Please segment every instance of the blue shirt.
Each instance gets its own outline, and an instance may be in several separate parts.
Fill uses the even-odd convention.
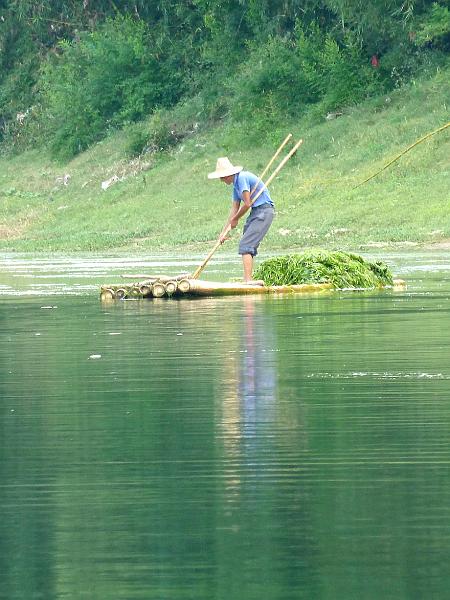
[[[246,171],[242,171],[234,176],[232,200],[238,202],[243,201],[243,192],[247,191],[250,192],[255,186],[259,178],[251,172]],[[259,206],[266,203],[275,206],[271,198],[268,190],[264,184],[260,181],[257,187],[251,196],[252,200],[256,196],[261,188],[264,189],[257,199],[253,204],[252,208]]]

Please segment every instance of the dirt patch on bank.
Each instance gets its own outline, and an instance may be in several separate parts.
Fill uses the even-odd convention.
[[[21,227],[15,227],[13,228],[0,225],[0,240],[9,240],[19,238],[21,233],[20,228]]]
[[[414,248],[420,246],[420,242],[408,241],[395,242],[389,241],[381,241],[377,242],[373,241],[368,241],[368,242],[359,246],[361,249],[372,248],[379,248],[383,249],[396,248]]]
[[[445,239],[447,240],[442,240],[438,242],[434,242],[432,243],[426,244],[426,248],[439,250],[440,249],[447,250],[445,249],[450,249],[450,239]]]
[[[34,224],[39,214],[37,209],[30,211],[26,216],[17,218],[15,224],[11,225],[4,221],[0,223],[0,240],[9,240],[16,239],[24,237],[25,232]]]
[[[419,248],[427,250],[445,250],[450,249],[450,239],[444,239],[436,242],[428,241],[423,242],[413,241],[390,242],[386,241],[374,242],[370,241],[364,244],[360,244],[359,248],[362,249],[406,249],[410,248],[412,249]]]

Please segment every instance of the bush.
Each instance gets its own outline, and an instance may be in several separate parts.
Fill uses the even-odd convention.
[[[181,76],[177,72],[169,74],[162,57],[164,50],[153,43],[148,28],[143,22],[120,16],[109,20],[97,31],[82,35],[78,41],[60,43],[61,55],[48,61],[43,70],[40,82],[43,104],[46,110],[45,123],[49,135],[51,149],[56,157],[64,159],[69,158],[104,136],[110,127],[116,127],[141,118],[159,106],[170,106],[179,99],[181,92]]]
[[[369,61],[348,35],[342,46],[329,34],[322,31],[314,23],[306,29],[297,24],[295,39],[270,38],[267,43],[253,48],[248,59],[240,68],[237,76],[229,85],[233,96],[232,107],[232,114],[236,120],[253,122],[256,132],[272,127],[288,116],[298,116],[305,112],[309,105],[321,102],[322,110],[331,110],[355,103],[380,90],[382,85],[377,72],[368,63]]]
[[[15,39],[2,39],[0,34],[0,143],[4,144],[9,147],[14,146],[18,141],[22,142],[24,125],[18,119],[18,115],[26,113],[27,122],[33,102],[33,87],[35,83],[35,74],[39,66],[39,56],[30,51],[31,43],[28,36],[24,35],[19,36]],[[21,60],[12,68],[14,61],[8,54],[12,54],[12,47],[15,54],[19,55]]]
[[[180,103],[171,110],[163,109],[156,110],[149,119],[136,124],[131,128],[129,140],[126,149],[127,154],[134,157],[149,152],[165,151],[175,146],[187,137],[199,132],[204,125],[205,113],[201,100],[199,96]]]
[[[312,99],[304,96],[308,86],[302,72],[299,58],[295,50],[295,46],[291,41],[278,38],[269,38],[266,44],[252,47],[248,58],[239,68],[236,76],[228,85],[233,98],[231,106],[232,116],[239,120],[249,120],[256,121],[261,120],[264,126],[272,121],[276,121],[281,116],[296,113],[301,105]]]
[[[442,6],[434,1],[432,5],[422,18],[418,19],[417,28],[417,32],[414,38],[416,44],[421,47],[432,44],[437,47],[447,51],[450,47],[450,11],[448,7]]]

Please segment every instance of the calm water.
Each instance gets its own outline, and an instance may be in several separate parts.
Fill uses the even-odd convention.
[[[179,273],[200,261],[108,258],[39,258],[0,256],[0,598],[10,600],[58,599],[135,600],[445,599],[450,597],[450,337],[450,258],[431,253],[388,256],[395,273],[408,280],[409,289],[401,293],[339,293],[323,297],[236,298],[130,301],[101,305],[96,294],[99,283],[114,282],[121,271]],[[211,266],[206,273],[211,280],[240,273],[234,257]]]

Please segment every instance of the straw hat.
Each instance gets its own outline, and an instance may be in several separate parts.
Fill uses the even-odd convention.
[[[214,172],[208,174],[208,179],[215,179],[232,175],[239,173],[244,168],[241,166],[234,166],[227,157],[222,157],[217,159],[216,168]]]

